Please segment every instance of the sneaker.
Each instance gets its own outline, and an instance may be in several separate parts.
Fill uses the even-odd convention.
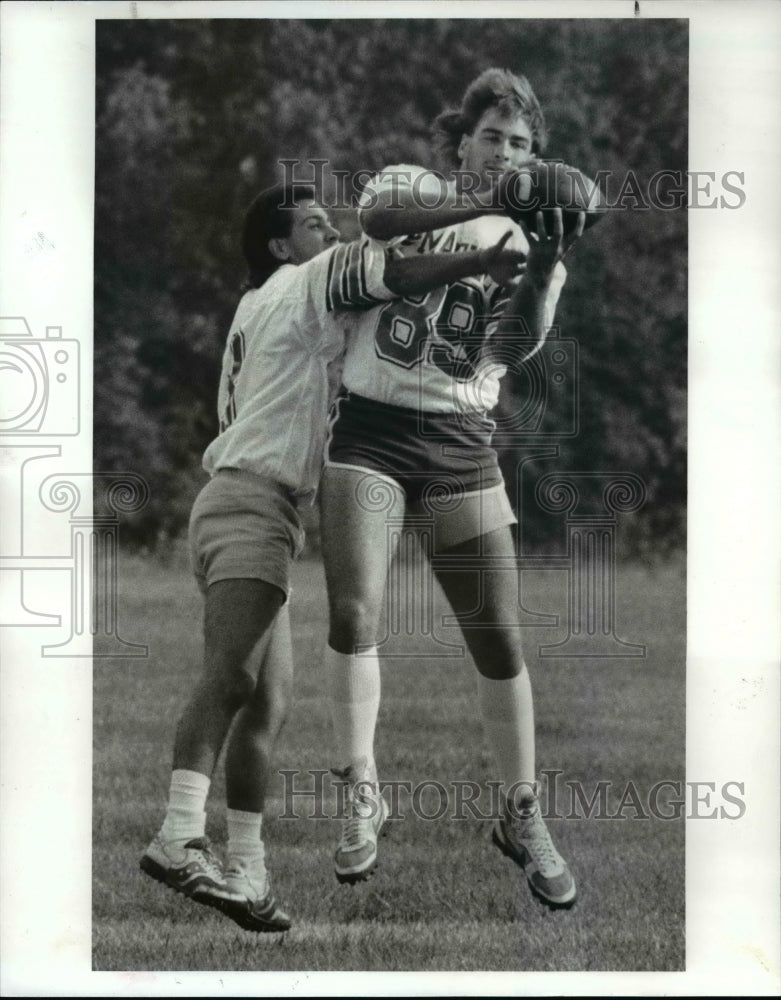
[[[335,853],[335,872],[337,880],[342,883],[355,883],[369,878],[377,865],[377,839],[388,817],[388,806],[383,796],[379,793],[376,783],[371,778],[364,758],[356,764],[351,765],[344,771],[333,771],[335,775],[347,783],[347,817],[343,822],[341,838]]]
[[[227,886],[220,863],[213,853],[207,837],[201,837],[184,842],[178,841],[163,841],[158,833],[139,862],[141,870],[151,877],[195,901],[212,907],[221,908],[225,902],[241,902],[243,898],[240,894],[231,891]]]
[[[258,877],[249,873],[240,865],[235,864],[225,870],[225,882],[231,892],[241,897],[241,902],[226,902],[220,907],[223,913],[245,930],[260,933],[286,932],[291,926],[291,919],[278,905],[271,891],[268,874]]]
[[[541,814],[539,804],[535,804],[528,813],[522,809],[519,816],[510,816],[506,811],[504,816],[496,822],[493,832],[493,841],[500,850],[523,869],[532,892],[538,898],[553,908],[570,908],[576,900],[576,889],[574,880],[567,865],[556,850]]]

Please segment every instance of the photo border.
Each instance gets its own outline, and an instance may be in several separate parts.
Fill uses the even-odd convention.
[[[184,972],[92,973],[91,968],[91,661],[45,660],[34,628],[1,630],[2,657],[2,982],[5,995],[282,995],[290,993],[365,995],[415,994],[682,995],[772,995],[779,989],[779,719],[779,370],[781,206],[778,190],[781,102],[781,5],[756,1],[707,0],[701,3],[640,1],[640,16],[690,19],[690,170],[745,172],[746,203],[739,211],[689,211],[689,442],[687,737],[687,780],[745,781],[746,815],[738,822],[686,823],[687,972],[677,973],[280,973]],[[518,4],[220,3],[6,3],[0,8],[2,124],[0,155],[0,313],[26,317],[37,337],[54,324],[80,343],[83,386],[89,388],[92,368],[92,233],[94,161],[94,20],[105,17],[441,17],[517,17]],[[523,18],[635,17],[632,0],[593,3],[549,1],[523,4]],[[60,441],[62,472],[89,473],[92,465],[90,392],[84,389],[79,437]],[[3,503],[15,488],[8,449],[0,446]],[[39,544],[61,552],[68,539],[58,530]]]

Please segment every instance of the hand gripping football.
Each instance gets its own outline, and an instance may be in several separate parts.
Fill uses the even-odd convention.
[[[547,230],[551,231],[553,208],[561,207],[565,234],[575,229],[579,212],[584,211],[586,215],[585,227],[588,228],[605,215],[607,210],[605,200],[596,184],[576,168],[557,160],[533,160],[516,170],[504,175],[500,180],[498,192],[503,211],[514,221],[523,223],[534,232],[536,228],[536,213],[542,210]]]

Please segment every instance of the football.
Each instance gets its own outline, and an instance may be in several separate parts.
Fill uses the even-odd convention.
[[[532,232],[536,231],[536,213],[542,210],[548,232],[552,231],[552,210],[557,207],[562,208],[565,234],[575,229],[579,212],[584,211],[586,215],[585,228],[589,228],[606,214],[607,208],[604,197],[596,184],[579,170],[558,160],[533,160],[503,177],[500,187],[500,196],[504,212],[515,221],[524,223]]]

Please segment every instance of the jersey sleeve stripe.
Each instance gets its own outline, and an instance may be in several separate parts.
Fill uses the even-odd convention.
[[[360,267],[359,256],[359,246],[354,243],[349,246],[347,258],[344,269],[343,278],[344,299],[346,303],[359,304],[359,277],[358,272]]]
[[[372,303],[384,302],[385,300],[374,295],[368,291],[367,282],[367,274],[368,270],[367,255],[369,249],[368,244],[364,243],[360,245],[360,265],[359,272],[361,291],[365,301]],[[385,259],[385,255],[383,255],[383,260]]]
[[[326,283],[326,309],[329,313],[334,311],[334,305],[332,293],[333,281],[334,281],[335,263],[336,258],[341,248],[337,247],[335,251],[331,256],[327,272]]]
[[[353,248],[350,275],[353,280],[354,294],[352,301],[359,305],[370,305],[381,301],[370,294],[366,285],[367,263],[364,252],[366,244],[355,244]]]
[[[340,308],[344,308],[350,303],[347,296],[346,273],[346,265],[350,250],[350,245],[339,245],[333,256],[333,271],[329,286],[330,293],[329,312]]]
[[[355,243],[339,246],[333,255],[329,267],[327,279],[326,308],[330,312],[339,309],[367,307],[387,301],[368,292],[367,273],[366,246]]]
[[[372,299],[368,292],[366,281],[366,273],[367,267],[366,254],[367,245],[363,243],[360,247],[360,257],[359,278],[361,294],[368,299]]]

